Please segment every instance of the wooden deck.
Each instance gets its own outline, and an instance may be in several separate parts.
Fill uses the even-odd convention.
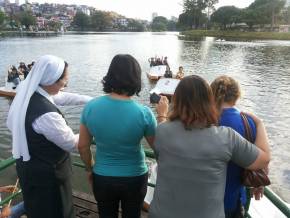
[[[96,202],[93,196],[89,195],[89,194],[77,192],[73,192],[74,203],[75,207],[76,217],[79,218],[98,218],[98,211]],[[147,218],[148,216],[148,214],[146,212],[142,211],[142,213],[141,218]],[[121,216],[121,210],[119,216],[120,218]]]

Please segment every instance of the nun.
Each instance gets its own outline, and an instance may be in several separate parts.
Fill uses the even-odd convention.
[[[12,150],[13,156],[16,160],[16,168],[23,196],[25,210],[29,218],[70,218],[75,217],[74,212],[72,198],[71,178],[72,170],[70,156],[70,152],[75,150],[78,143],[78,134],[74,134],[72,130],[67,124],[64,116],[56,105],[77,105],[84,104],[93,98],[77,94],[61,92],[68,82],[68,65],[65,61],[58,57],[50,55],[45,55],[38,59],[25,80],[21,82],[17,89],[17,93],[13,101],[8,114],[7,125],[12,134]]]

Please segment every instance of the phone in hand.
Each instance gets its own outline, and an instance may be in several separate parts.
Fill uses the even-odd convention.
[[[159,95],[154,92],[154,94],[153,92],[150,96],[150,103],[153,104],[158,104],[161,98],[161,96]]]

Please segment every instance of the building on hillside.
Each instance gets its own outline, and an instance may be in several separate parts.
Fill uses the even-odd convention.
[[[290,25],[280,25],[279,28],[279,32],[290,32]]]
[[[153,12],[152,15],[152,20],[153,22],[154,18],[158,16],[158,13],[157,12]]]
[[[77,6],[77,10],[80,11],[85,14],[89,16],[90,16],[90,10],[88,6],[82,5],[81,6]]]
[[[118,18],[114,20],[114,24],[121,25],[119,26],[127,27],[129,22],[128,23],[128,19],[126,18]]]

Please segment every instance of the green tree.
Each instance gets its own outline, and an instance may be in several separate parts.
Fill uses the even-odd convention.
[[[172,20],[169,20],[167,23],[167,30],[170,31],[176,31],[177,25],[176,21]]]
[[[145,27],[144,24],[143,24],[140,22],[136,20],[132,19],[130,19],[128,23],[128,27],[127,27],[130,31],[134,31],[141,32],[145,31]]]
[[[207,23],[207,18],[206,20],[207,15],[204,12],[207,7],[209,9],[214,7],[214,5],[219,1],[217,0],[183,0],[183,13],[184,15],[180,17],[179,21],[179,25],[189,25],[190,28],[198,28]]]
[[[4,12],[0,11],[0,29],[3,24],[5,20],[6,16],[5,16]]]
[[[73,20],[73,25],[74,25],[82,30],[86,29],[85,28],[89,27],[90,23],[90,17],[84,13],[82,12],[77,12]]]
[[[271,24],[271,29],[273,30],[276,18],[277,18],[281,11],[284,7],[285,3],[285,0],[255,0],[247,9],[253,11],[249,14],[254,13],[258,14],[257,15],[256,20],[256,24]]]
[[[254,25],[259,23],[259,16],[256,12],[255,10],[251,9],[245,9],[244,11],[243,9],[241,13],[242,21],[246,23],[250,29],[252,29]]]
[[[290,6],[286,8],[284,9],[286,10],[283,10],[280,17],[281,23],[286,24],[290,24]]]
[[[48,24],[49,29],[55,31],[61,30],[60,29],[62,25],[62,23],[61,22],[53,21],[49,21]]]
[[[28,26],[32,26],[36,24],[36,17],[34,17],[30,11],[22,11],[24,12],[20,12],[17,16],[18,20],[20,23],[20,24],[25,26],[27,30],[30,27]]]
[[[227,27],[227,26],[231,26],[231,24],[240,22],[241,18],[241,9],[237,8],[233,6],[223,6],[225,7],[221,7],[211,15],[211,21],[219,24],[224,29],[228,28]]]
[[[96,30],[103,31],[107,29],[112,27],[113,23],[113,19],[108,12],[99,11],[95,11],[91,18],[92,26],[92,27],[96,29]]]
[[[168,22],[167,18],[166,18],[162,16],[158,16],[154,18],[152,22],[151,27],[152,31],[167,31],[167,26]]]

